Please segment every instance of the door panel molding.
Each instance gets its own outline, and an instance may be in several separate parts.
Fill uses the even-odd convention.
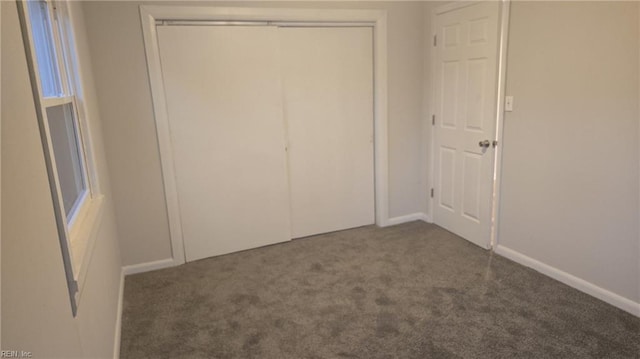
[[[376,224],[383,227],[390,224],[388,213],[388,152],[387,41],[387,14],[385,10],[299,9],[209,7],[159,5],[155,6],[140,5],[140,12],[154,111],[160,153],[163,179],[170,231],[173,265],[185,264],[185,254],[174,162],[171,145],[169,123],[156,26],[158,21],[269,21],[290,22],[302,24],[322,22],[329,26],[367,25],[373,27],[374,54],[374,142],[375,214]]]

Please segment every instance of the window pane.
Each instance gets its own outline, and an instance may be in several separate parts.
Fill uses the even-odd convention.
[[[50,133],[56,164],[58,177],[62,193],[64,208],[68,218],[70,218],[76,204],[86,189],[81,161],[80,150],[76,125],[73,115],[73,108],[71,103],[47,108],[47,115]]]
[[[33,39],[36,55],[37,65],[44,97],[59,97],[62,93],[62,87],[52,34],[52,26],[47,5],[45,1],[27,1]]]

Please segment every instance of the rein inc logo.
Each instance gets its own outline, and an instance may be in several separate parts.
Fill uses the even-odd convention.
[[[32,352],[28,351],[18,350],[1,350],[0,353],[0,358],[31,358],[33,357]]]

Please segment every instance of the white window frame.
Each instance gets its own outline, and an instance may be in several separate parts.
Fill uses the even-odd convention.
[[[29,15],[28,0],[19,1],[18,8],[34,98],[50,185],[62,254],[71,302],[72,313],[76,316],[84,282],[97,236],[97,231],[101,221],[104,197],[100,191],[97,174],[82,86],[80,67],[76,49],[70,9],[65,1],[45,0],[49,14],[56,57],[57,68],[60,78],[62,93],[57,97],[44,97],[36,56],[31,20]],[[62,194],[48,122],[47,109],[51,107],[71,104],[76,134],[79,157],[85,189],[67,217],[62,198]]]

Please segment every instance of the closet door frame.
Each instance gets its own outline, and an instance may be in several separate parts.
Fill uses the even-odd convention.
[[[390,225],[388,213],[388,117],[387,78],[387,14],[385,10],[302,9],[247,8],[181,6],[159,5],[155,6],[141,5],[140,10],[146,56],[151,88],[163,179],[170,231],[172,254],[169,265],[179,265],[185,263],[185,254],[173,155],[172,150],[169,123],[156,26],[165,22],[182,22],[203,21],[227,22],[232,25],[236,22],[251,22],[285,26],[369,26],[373,28],[374,112],[374,149],[375,217],[376,225],[383,227]]]

